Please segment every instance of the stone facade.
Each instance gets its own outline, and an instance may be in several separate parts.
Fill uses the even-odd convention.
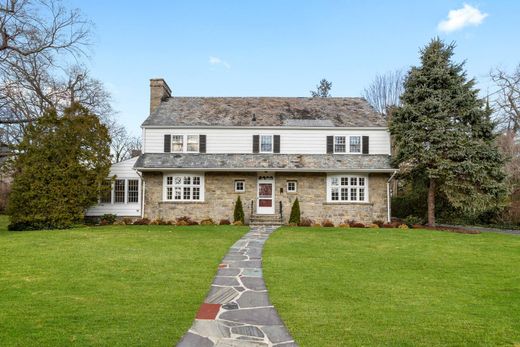
[[[292,204],[295,199],[299,199],[302,216],[319,223],[327,219],[337,225],[348,219],[366,223],[376,220],[386,220],[387,210],[386,182],[389,176],[385,174],[374,173],[369,175],[368,183],[369,187],[369,203],[328,203],[326,196],[326,173],[285,173],[279,172],[274,174],[275,178],[275,198],[276,214],[280,213],[280,202],[282,202],[283,221],[287,224]],[[251,215],[251,205],[256,211],[257,183],[257,172],[233,172],[229,173],[215,172],[205,172],[205,202],[164,202],[162,198],[163,190],[163,172],[144,172],[143,177],[145,184],[144,216],[151,219],[159,219],[171,220],[183,216],[188,216],[197,221],[210,218],[217,222],[221,219],[233,219],[234,205],[238,196],[242,199],[247,224]],[[234,180],[245,180],[245,192],[237,194],[234,190]],[[287,183],[290,179],[297,181],[297,193],[287,193]]]

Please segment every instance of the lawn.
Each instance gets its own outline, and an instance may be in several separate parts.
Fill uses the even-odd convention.
[[[170,346],[175,344],[189,327],[208,290],[219,263],[231,245],[246,232],[247,227],[223,226],[200,226],[182,227],[160,226],[123,226],[85,227],[62,231],[6,232],[6,217],[0,217],[0,346],[66,346],[70,345],[123,346]]]
[[[282,228],[274,233],[267,242],[264,253],[264,276],[273,302],[297,342],[302,346],[505,346],[509,345],[520,346],[520,236],[492,234],[468,235],[425,230],[309,228]]]

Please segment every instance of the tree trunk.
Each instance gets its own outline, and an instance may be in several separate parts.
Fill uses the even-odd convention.
[[[435,192],[436,184],[434,179],[430,179],[428,194],[428,225],[431,226],[435,226]]]

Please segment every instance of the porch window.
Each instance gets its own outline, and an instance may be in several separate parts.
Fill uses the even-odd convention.
[[[116,204],[133,203],[139,203],[139,179],[116,179],[113,185],[110,180],[106,180],[103,184],[104,188],[100,195],[99,201],[100,203],[109,204],[118,203]]]
[[[203,201],[203,185],[204,183],[203,176],[197,175],[179,174],[177,175],[167,175],[164,179],[164,200],[169,201]]]
[[[273,136],[271,135],[260,135],[260,153],[272,153],[273,151]]]
[[[125,180],[121,179],[117,179],[115,180],[114,191],[115,191],[114,198],[114,202],[117,203],[124,203],[125,201]]]
[[[137,203],[139,200],[139,184],[137,179],[129,179],[128,182],[127,201],[129,203]]]
[[[105,180],[102,185],[102,190],[100,196],[100,203],[109,203],[109,205],[112,201],[112,184],[110,180]]]
[[[333,202],[368,202],[368,178],[365,176],[339,175],[335,175],[333,176],[329,176],[327,180],[327,189],[328,201]]]

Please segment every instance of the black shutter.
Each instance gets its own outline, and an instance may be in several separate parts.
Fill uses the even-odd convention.
[[[273,148],[273,152],[276,153],[280,153],[280,135],[274,135],[273,138],[274,143]]]
[[[164,152],[167,153],[171,152],[171,135],[164,135]]]
[[[327,148],[326,146],[327,153],[333,153],[334,151],[334,137],[332,136],[327,136]]]
[[[369,154],[369,136],[362,136],[362,153],[365,154]]]
[[[259,135],[253,135],[253,153],[259,153]]]
[[[199,135],[199,152],[202,153],[206,153],[206,135]]]

